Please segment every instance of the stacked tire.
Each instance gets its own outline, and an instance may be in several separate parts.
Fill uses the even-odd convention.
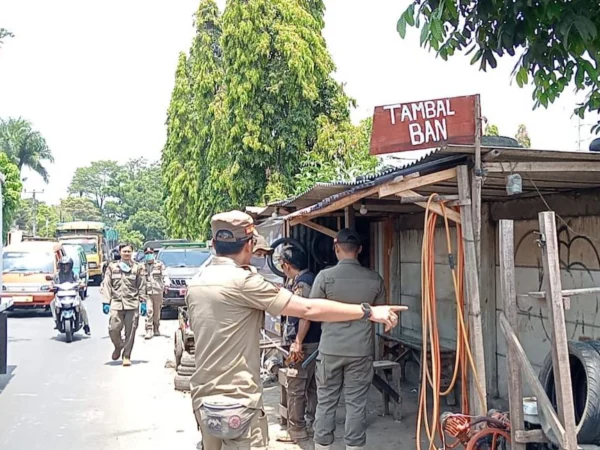
[[[600,445],[600,341],[589,341],[585,342],[571,341],[568,344],[571,377],[577,432],[577,440],[579,444]],[[557,396],[552,361],[551,351],[546,358],[539,375],[539,379],[555,410],[557,409]],[[543,410],[539,409],[541,425],[550,441],[556,445],[558,441],[551,431],[546,417],[542,414]]]
[[[175,355],[176,373],[174,379],[174,386],[176,390],[185,392],[190,391],[190,380],[195,371],[195,358],[193,352],[191,353],[185,350],[183,342],[183,338],[181,330],[177,330],[175,334]]]

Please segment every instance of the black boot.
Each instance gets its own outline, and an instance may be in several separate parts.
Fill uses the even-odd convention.
[[[85,334],[89,336],[91,333],[89,325],[86,325],[83,327]]]

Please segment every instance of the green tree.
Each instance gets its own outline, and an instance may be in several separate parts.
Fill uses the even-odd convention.
[[[523,148],[531,148],[531,141],[526,127],[524,124],[520,124],[516,133],[515,138]]]
[[[573,80],[577,91],[584,91],[587,95],[583,103],[574,110],[582,118],[587,111],[596,112],[600,111],[600,88],[599,63],[600,34],[597,29],[600,22],[600,4],[597,0],[549,1],[535,2],[520,0],[507,3],[503,0],[489,0],[476,2],[453,0],[416,0],[401,16],[396,27],[400,35],[404,39],[407,26],[421,27],[421,45],[434,50],[444,60],[460,52],[474,53],[470,64],[479,63],[479,68],[484,71],[497,66],[497,59],[506,55],[519,55],[513,74],[518,85],[522,86],[533,80],[535,105],[547,106],[558,98]]]
[[[497,125],[486,123],[484,130],[484,136],[500,136],[499,131]]]
[[[59,212],[57,207],[53,205],[49,205],[36,199],[35,209],[33,199],[29,198],[26,199],[22,198],[15,216],[15,225],[29,235],[33,235],[33,224],[35,221],[36,227],[36,234],[40,237],[55,237],[56,226],[59,221]],[[34,218],[34,210],[36,214]]]
[[[69,195],[76,195],[90,199],[96,207],[104,214],[107,200],[113,196],[115,188],[115,181],[122,175],[123,168],[115,161],[100,160],[92,162],[90,166],[77,168],[68,189]]]
[[[70,196],[61,200],[60,204],[58,208],[59,212],[59,218],[61,222],[76,221],[102,221],[102,213],[90,199],[83,197]]]
[[[16,164],[14,164],[6,154],[0,152],[0,171],[5,177],[5,182],[2,188],[3,200],[2,212],[3,240],[4,240],[13,222],[15,215],[20,203],[22,188],[22,184],[20,180],[20,172]]]
[[[312,151],[304,153],[301,160],[301,170],[296,176],[296,193],[300,193],[308,189],[316,182],[349,181],[358,176],[375,173],[378,167],[378,162],[377,158],[369,154],[372,118],[365,119],[357,127],[348,121],[338,124],[334,124],[324,116],[319,122],[318,138]]]
[[[222,80],[222,53],[220,45],[221,29],[218,7],[213,0],[202,0],[195,16],[196,34],[189,53],[189,57],[181,53],[176,73],[176,79],[167,118],[167,141],[162,154],[162,164],[164,184],[166,192],[166,210],[170,231],[175,235],[190,238],[197,238],[208,232],[211,207],[219,196],[211,184],[209,167],[207,160],[212,140],[212,124],[214,117],[212,105]]]
[[[37,173],[47,182],[49,177],[45,164],[47,162],[54,163],[54,158],[44,138],[39,131],[34,130],[30,122],[20,118],[16,119],[10,118],[7,120],[0,120],[0,151],[5,152],[18,167],[20,172],[23,167],[27,167]]]
[[[235,207],[271,201],[290,194],[294,187],[294,177],[299,172],[301,155],[313,147],[317,138],[317,119],[323,115],[335,122],[348,118],[350,100],[343,94],[342,87],[330,77],[335,68],[322,36],[323,20],[322,2],[275,0],[233,0],[228,2],[223,17],[223,34],[222,38],[224,74],[223,83],[222,111],[218,118],[222,123],[215,126],[224,133],[215,140],[210,163],[218,167],[219,178],[227,189],[230,206]]]

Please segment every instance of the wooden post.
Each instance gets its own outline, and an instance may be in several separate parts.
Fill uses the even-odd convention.
[[[355,211],[352,205],[348,205],[350,206],[345,207],[344,211],[345,213],[345,228],[348,228],[355,229]]]
[[[480,282],[480,300],[482,311],[482,325],[483,333],[487,336],[497,336],[497,303],[496,280],[496,243],[495,223],[490,220],[490,203],[483,203],[481,211],[482,222],[481,223],[481,247],[480,270],[479,274]],[[497,352],[497,339],[489,338],[484,341],[484,348],[485,364],[487,377],[487,393],[490,398],[497,398],[499,394],[498,387]]]
[[[577,450],[577,434],[574,413],[574,407],[566,327],[560,275],[559,250],[557,240],[555,216],[553,211],[539,213],[539,224],[542,237],[541,241],[542,245],[544,270],[544,284],[549,315],[549,319],[552,329],[552,350],[553,370],[558,403],[558,415],[565,429],[565,450]]]
[[[477,374],[473,374],[469,377],[470,409],[473,415],[487,415],[487,399],[486,378],[480,302],[478,269],[475,244],[473,234],[472,210],[470,204],[470,191],[468,170],[466,166],[458,166],[457,171],[459,196],[462,205],[460,209],[461,211],[462,236],[464,244],[465,270],[465,290],[467,298],[467,304],[470,345]],[[484,398],[479,401],[478,383]]]
[[[479,263],[481,259],[481,196],[483,180],[481,156],[482,123],[481,112],[480,95],[475,95],[475,109],[474,113],[475,121],[475,166],[473,171],[472,184],[472,208],[473,226],[477,263],[477,267],[480,267]]]
[[[501,284],[500,289],[500,294],[504,302],[504,308],[508,321],[518,339],[518,314],[515,281],[514,250],[514,224],[512,220],[499,220],[499,254]],[[522,392],[522,378],[518,358],[512,346],[507,346],[508,380],[508,387],[511,428],[511,449],[516,450],[525,450],[525,445],[517,442],[515,434],[524,429],[523,397]]]

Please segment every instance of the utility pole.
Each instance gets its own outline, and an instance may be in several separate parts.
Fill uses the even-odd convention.
[[[32,206],[32,231],[33,237],[37,237],[37,202],[36,195],[44,192],[44,190],[35,190],[35,189],[31,191],[25,191],[25,193],[30,194],[32,194],[32,201],[33,199]]]

